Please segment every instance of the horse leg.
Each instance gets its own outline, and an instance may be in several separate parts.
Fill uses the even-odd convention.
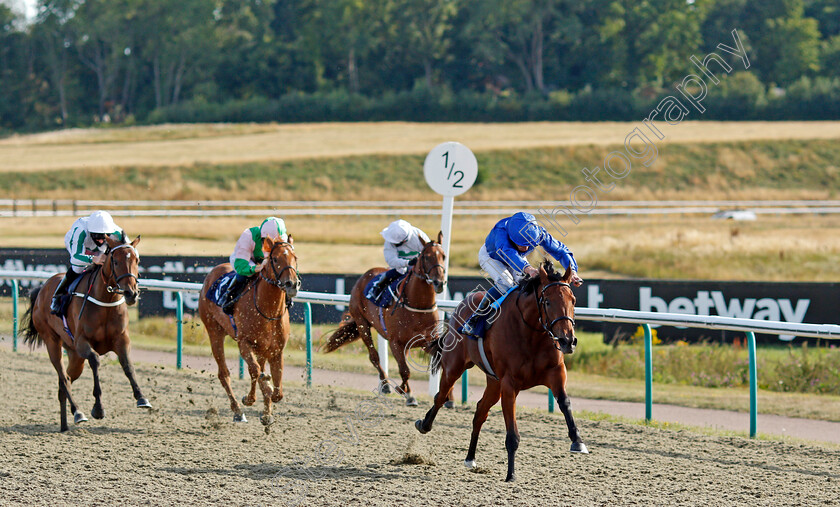
[[[70,397],[69,384],[69,379],[66,374],[62,362],[61,342],[59,337],[51,336],[51,339],[43,340],[47,348],[50,359],[58,375],[58,397],[60,405],[60,431],[64,432],[68,431],[67,416],[66,408],[67,400],[70,399],[71,407],[76,406]]]
[[[130,383],[136,403],[137,407],[151,409],[152,407],[148,400],[143,395],[136,380],[136,376],[134,368],[129,358],[130,344],[129,340],[127,336],[123,336],[115,342],[114,349],[123,370]]]
[[[422,434],[428,433],[432,428],[433,423],[439,410],[445,403],[455,383],[465,369],[463,366],[459,367],[454,367],[450,365],[443,365],[439,392],[435,395],[433,405],[427,412],[424,419],[415,421],[415,428]]]
[[[260,365],[261,372],[259,376],[259,385],[263,396],[264,404],[264,410],[261,419],[261,423],[266,426],[273,424],[272,408],[273,388],[270,382],[271,378],[270,375],[266,375],[264,367],[265,363],[265,359],[260,359],[258,362]]]
[[[508,468],[506,482],[511,482],[515,481],[515,476],[514,472],[515,464],[515,454],[520,442],[520,436],[517,427],[515,415],[515,403],[518,392],[510,385],[503,386],[501,395],[503,415],[505,420],[506,430],[506,436],[505,445],[508,455]]]
[[[558,373],[553,380],[551,388],[557,400],[560,409],[564,416],[567,426],[569,437],[572,442],[570,451],[574,453],[588,453],[588,449],[582,440],[572,414],[570,397],[567,394],[565,386],[566,382],[566,372],[565,365],[561,365]]]
[[[406,406],[417,406],[418,403],[415,397],[411,395],[410,388],[408,381],[410,377],[410,369],[407,364],[403,347],[400,347],[396,338],[389,340],[389,347],[398,365],[402,381],[400,388],[404,394],[406,400],[405,402]]]
[[[74,350],[70,349],[68,352],[68,361],[67,374],[71,384],[80,377],[84,367],[84,359],[77,354]],[[80,411],[78,409],[72,399],[70,399],[70,404],[71,412],[74,416],[74,424],[79,424],[88,421],[87,417]]]
[[[94,386],[93,391],[95,402],[90,415],[95,419],[104,419],[105,413],[102,404],[101,397],[102,393],[99,375],[100,357],[91,347],[89,343],[83,338],[79,337],[77,340],[76,352],[83,358],[87,359],[93,375]]]
[[[255,405],[256,397],[256,386],[261,372],[255,356],[251,348],[243,342],[245,341],[240,339],[239,346],[241,355],[247,366],[251,383],[249,393],[242,398],[242,404],[249,406]]]
[[[370,330],[370,323],[363,321],[361,323],[357,320],[357,327],[359,335],[367,348],[369,353],[369,359],[379,374],[379,384],[380,388],[387,387],[387,373],[381,367],[379,354],[373,343],[372,336]],[[383,388],[382,392],[386,392]]]
[[[476,459],[475,461],[478,440],[481,429],[488,416],[489,410],[499,401],[501,388],[500,382],[494,379],[488,378],[487,387],[477,405],[473,421],[473,426],[470,443],[467,456],[464,463],[467,468],[476,468]]]
[[[282,350],[270,361],[271,375],[274,387],[272,396],[271,398],[272,402],[277,403],[281,401],[284,396],[282,388],[282,374],[284,366],[284,358],[283,357]]]
[[[226,334],[222,326],[214,321],[209,322],[205,322],[205,327],[208,333],[210,339],[212,352],[218,367],[218,377],[222,386],[229,398],[231,410],[234,414],[234,422],[248,422],[238,402],[233,393],[230,378],[230,373],[226,363],[224,348],[224,339]]]

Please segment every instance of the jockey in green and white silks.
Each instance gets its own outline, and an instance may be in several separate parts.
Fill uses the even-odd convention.
[[[390,268],[371,289],[370,293],[365,296],[375,299],[383,289],[397,277],[406,273],[411,264],[412,266],[423,249],[423,242],[429,242],[429,238],[423,231],[404,220],[398,220],[391,223],[380,233],[385,240],[383,251],[386,262]]]
[[[263,238],[269,237],[277,241],[289,241],[285,223],[282,219],[275,217],[268,217],[258,226],[249,228],[243,231],[236,243],[233,252],[230,257],[230,262],[234,269],[236,275],[227,292],[222,307],[225,313],[232,314],[235,299],[246,285],[250,277],[257,273],[257,266],[261,264],[268,253],[262,250]]]
[[[77,218],[65,236],[65,245],[70,255],[70,263],[71,269],[66,272],[64,277],[59,284],[53,296],[51,307],[52,313],[58,314],[61,296],[67,293],[67,288],[83,271],[93,264],[101,264],[107,249],[105,238],[108,234],[118,241],[124,241],[124,231],[116,225],[109,213],[105,211],[99,210],[86,217]]]

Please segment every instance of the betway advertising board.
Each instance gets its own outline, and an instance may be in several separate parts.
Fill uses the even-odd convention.
[[[730,282],[717,281],[609,280],[587,279],[586,283],[575,291],[578,307],[606,308],[701,315],[711,315],[802,323],[840,323],[840,283]],[[141,277],[175,281],[201,282],[212,267],[228,260],[221,257],[141,256]],[[62,249],[0,249],[0,269],[28,271],[65,271],[69,255]],[[326,293],[348,294],[359,275],[302,273],[302,290]],[[658,338],[666,341],[683,339],[694,341],[703,339],[728,342],[742,337],[744,333],[663,326],[656,329]],[[139,303],[140,315],[174,315],[176,304],[175,292],[170,291],[144,291]],[[580,329],[604,331],[605,340],[624,339],[636,333],[638,326],[633,324],[598,323],[579,320],[576,326]],[[490,281],[477,277],[450,277],[449,282],[453,299],[460,299],[474,289],[490,287]],[[345,309],[342,305],[317,305],[312,305],[314,323],[337,323]],[[198,302],[198,293],[184,293],[185,312],[195,312]],[[779,343],[790,340],[790,336],[758,335],[759,341]],[[303,321],[303,304],[293,307],[292,320]],[[0,279],[0,295],[9,296],[11,281]],[[41,282],[20,281],[22,288]]]

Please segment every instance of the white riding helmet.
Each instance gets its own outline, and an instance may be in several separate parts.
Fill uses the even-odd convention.
[[[91,233],[112,234],[118,231],[119,227],[115,223],[110,214],[107,211],[99,210],[92,213],[89,217],[86,224],[87,228],[87,232]]]
[[[413,228],[406,220],[397,220],[390,224],[384,229],[380,233],[384,239],[390,243],[397,244],[407,240]]]
[[[274,217],[269,217],[263,221],[260,227],[260,233],[262,238],[270,237],[275,240],[287,241],[288,239],[285,223],[282,219]]]

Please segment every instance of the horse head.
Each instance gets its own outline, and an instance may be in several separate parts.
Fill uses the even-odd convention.
[[[425,242],[421,237],[420,240],[423,245],[423,249],[419,256],[418,260],[414,266],[415,273],[421,277],[429,284],[433,284],[435,288],[435,292],[439,294],[443,292],[446,277],[445,262],[446,257],[442,245],[442,232],[438,232],[437,241]]]
[[[103,273],[107,286],[108,292],[122,294],[125,298],[127,305],[133,305],[137,302],[138,292],[137,280],[139,275],[139,254],[136,247],[140,240],[140,235],[132,243],[118,241],[107,235],[108,253],[103,268]]]
[[[265,269],[262,270],[261,274],[272,284],[283,289],[289,299],[296,296],[301,284],[300,278],[297,269],[297,258],[294,251],[293,240],[291,234],[287,241],[276,241],[271,238],[263,238],[263,250],[269,253],[264,261],[271,269],[269,271],[271,277],[265,277]]]
[[[576,299],[571,289],[570,282],[572,276],[571,265],[562,276],[554,270],[550,261],[546,260],[539,268],[539,285],[535,292],[538,307],[540,323],[544,329],[555,342],[555,347],[565,354],[572,354],[577,344],[577,339],[574,332],[574,307]]]

